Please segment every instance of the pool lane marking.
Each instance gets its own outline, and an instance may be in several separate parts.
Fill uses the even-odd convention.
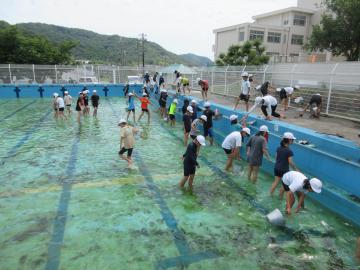
[[[144,183],[144,176],[135,176],[130,179],[125,177],[111,180],[91,181],[83,181],[79,182],[75,181],[73,183],[72,189],[79,189],[105,187],[128,185],[132,184],[136,185]],[[0,192],[0,199],[3,198],[21,196],[30,194],[34,194],[51,192],[58,191],[62,189],[62,185],[52,185],[47,187],[33,188],[26,188],[18,189],[15,191],[10,191]],[[157,174],[152,176],[155,180],[156,178],[155,182],[159,182],[159,180],[167,180],[171,177],[178,177],[178,174]],[[210,176],[210,174],[199,173],[197,176],[204,176],[202,177]]]
[[[216,251],[209,251],[194,253],[189,245],[183,232],[178,228],[178,224],[176,219],[170,209],[167,205],[159,189],[155,183],[152,176],[147,167],[141,156],[138,152],[133,152],[139,165],[139,169],[142,174],[145,178],[145,184],[152,193],[155,201],[160,209],[160,213],[168,228],[169,228],[176,246],[180,255],[174,258],[171,258],[159,261],[156,264],[156,269],[166,269],[177,266],[186,267],[192,263],[202,261],[200,260],[213,259],[220,257]],[[107,99],[114,116],[118,117],[117,116],[116,112],[110,101]]]
[[[71,192],[73,181],[73,177],[75,172],[78,152],[78,145],[80,141],[80,135],[81,134],[77,133],[72,145],[70,157],[68,163],[65,174],[67,179],[63,181],[62,189],[59,201],[57,212],[53,223],[53,227],[52,234],[50,242],[48,246],[47,257],[47,261],[45,267],[46,270],[55,270],[59,269],[61,253],[61,249],[63,244],[65,228],[67,220],[69,202],[71,198]]]
[[[33,101],[23,106],[11,113],[7,115],[1,119],[0,118],[0,122],[1,122],[11,117],[22,110],[28,107],[36,102],[37,102],[37,100],[33,100]]]
[[[10,158],[16,155],[18,149],[28,141],[32,135],[42,124],[53,110],[54,109],[49,109],[51,110],[48,110],[32,128],[26,132],[24,136],[18,141],[16,145],[11,148],[8,152],[5,157],[2,158],[0,162],[0,166],[5,164],[5,161]]]

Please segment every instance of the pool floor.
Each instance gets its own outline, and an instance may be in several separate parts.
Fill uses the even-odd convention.
[[[180,120],[175,128],[171,128],[153,112],[151,125],[147,127],[145,118],[137,125],[140,130],[134,152],[134,167],[128,170],[126,162],[119,159],[119,129],[116,122],[125,114],[126,103],[123,98],[102,98],[97,119],[88,117],[77,123],[75,113],[67,120],[54,120],[50,99],[0,100],[1,147],[0,152],[0,214],[1,218],[0,255],[0,269],[225,269],[360,269],[354,257],[356,240],[360,235],[360,230],[316,203],[306,200],[306,210],[287,218],[287,228],[276,228],[266,222],[264,215],[275,208],[283,210],[285,202],[268,195],[272,179],[271,175],[260,172],[257,184],[249,183],[246,179],[246,164],[241,162],[235,164],[234,173],[224,174],[225,156],[220,146],[202,148],[199,159],[201,168],[197,170],[194,192],[180,190],[177,185],[182,176],[182,166],[181,157],[185,149],[182,143],[182,130]]]

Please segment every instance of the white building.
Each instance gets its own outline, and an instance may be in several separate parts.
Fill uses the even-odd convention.
[[[291,7],[275,11],[254,16],[254,23],[249,22],[213,30],[215,36],[215,44],[213,48],[215,59],[219,57],[220,53],[226,53],[229,46],[238,44],[242,45],[245,41],[258,39],[262,40],[266,49],[266,53],[271,56],[274,60],[281,61],[290,61],[302,57],[304,61],[328,61],[331,56],[329,53],[315,54],[309,56],[303,49],[303,46],[307,41],[311,34],[312,26],[320,23],[321,17],[323,10],[320,6],[321,0],[298,0],[297,7]]]

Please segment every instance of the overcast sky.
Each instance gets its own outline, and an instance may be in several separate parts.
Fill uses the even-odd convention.
[[[297,0],[176,0],[65,0],[1,0],[0,19],[13,24],[23,22],[39,22],[95,31],[101,34],[116,34],[127,37],[136,37],[143,32],[147,34],[147,39],[156,42],[166,49],[177,54],[186,53],[193,53],[213,58],[212,47],[214,40],[213,29],[249,21],[254,15],[296,5]]]

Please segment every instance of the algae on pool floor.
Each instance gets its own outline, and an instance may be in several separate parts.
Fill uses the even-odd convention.
[[[260,172],[258,183],[254,185],[246,180],[246,164],[238,163],[236,173],[226,175],[223,171],[225,157],[221,148],[217,146],[203,148],[199,160],[201,167],[197,172],[194,193],[180,191],[177,186],[182,174],[181,156],[185,150],[180,141],[182,137],[181,123],[175,128],[169,128],[154,112],[151,127],[140,122],[134,159],[137,169],[129,170],[118,156],[119,130],[116,122],[122,115],[126,106],[123,98],[111,98],[109,103],[103,98],[97,120],[91,117],[84,119],[79,127],[74,115],[65,121],[55,121],[50,114],[38,128],[37,123],[51,106],[50,99],[36,102],[3,121],[0,136],[4,138],[0,152],[2,156],[0,202],[1,216],[0,269],[44,269],[51,258],[48,247],[54,235],[54,223],[56,216],[64,219],[63,241],[59,246],[59,269],[142,269],[169,268],[180,269],[185,266],[189,269],[302,269],[356,269],[356,263],[354,259],[355,241],[359,234],[359,230],[310,200],[306,202],[306,210],[287,218],[288,229],[274,228],[265,221],[264,210],[283,209],[284,205],[277,197],[268,197],[272,176]],[[33,100],[11,100],[0,108],[0,116],[7,116]],[[59,210],[59,201],[67,182],[71,184],[66,213]],[[23,142],[12,155],[8,154],[19,141]],[[76,142],[76,153],[72,148]],[[72,171],[69,175],[69,165]]]

